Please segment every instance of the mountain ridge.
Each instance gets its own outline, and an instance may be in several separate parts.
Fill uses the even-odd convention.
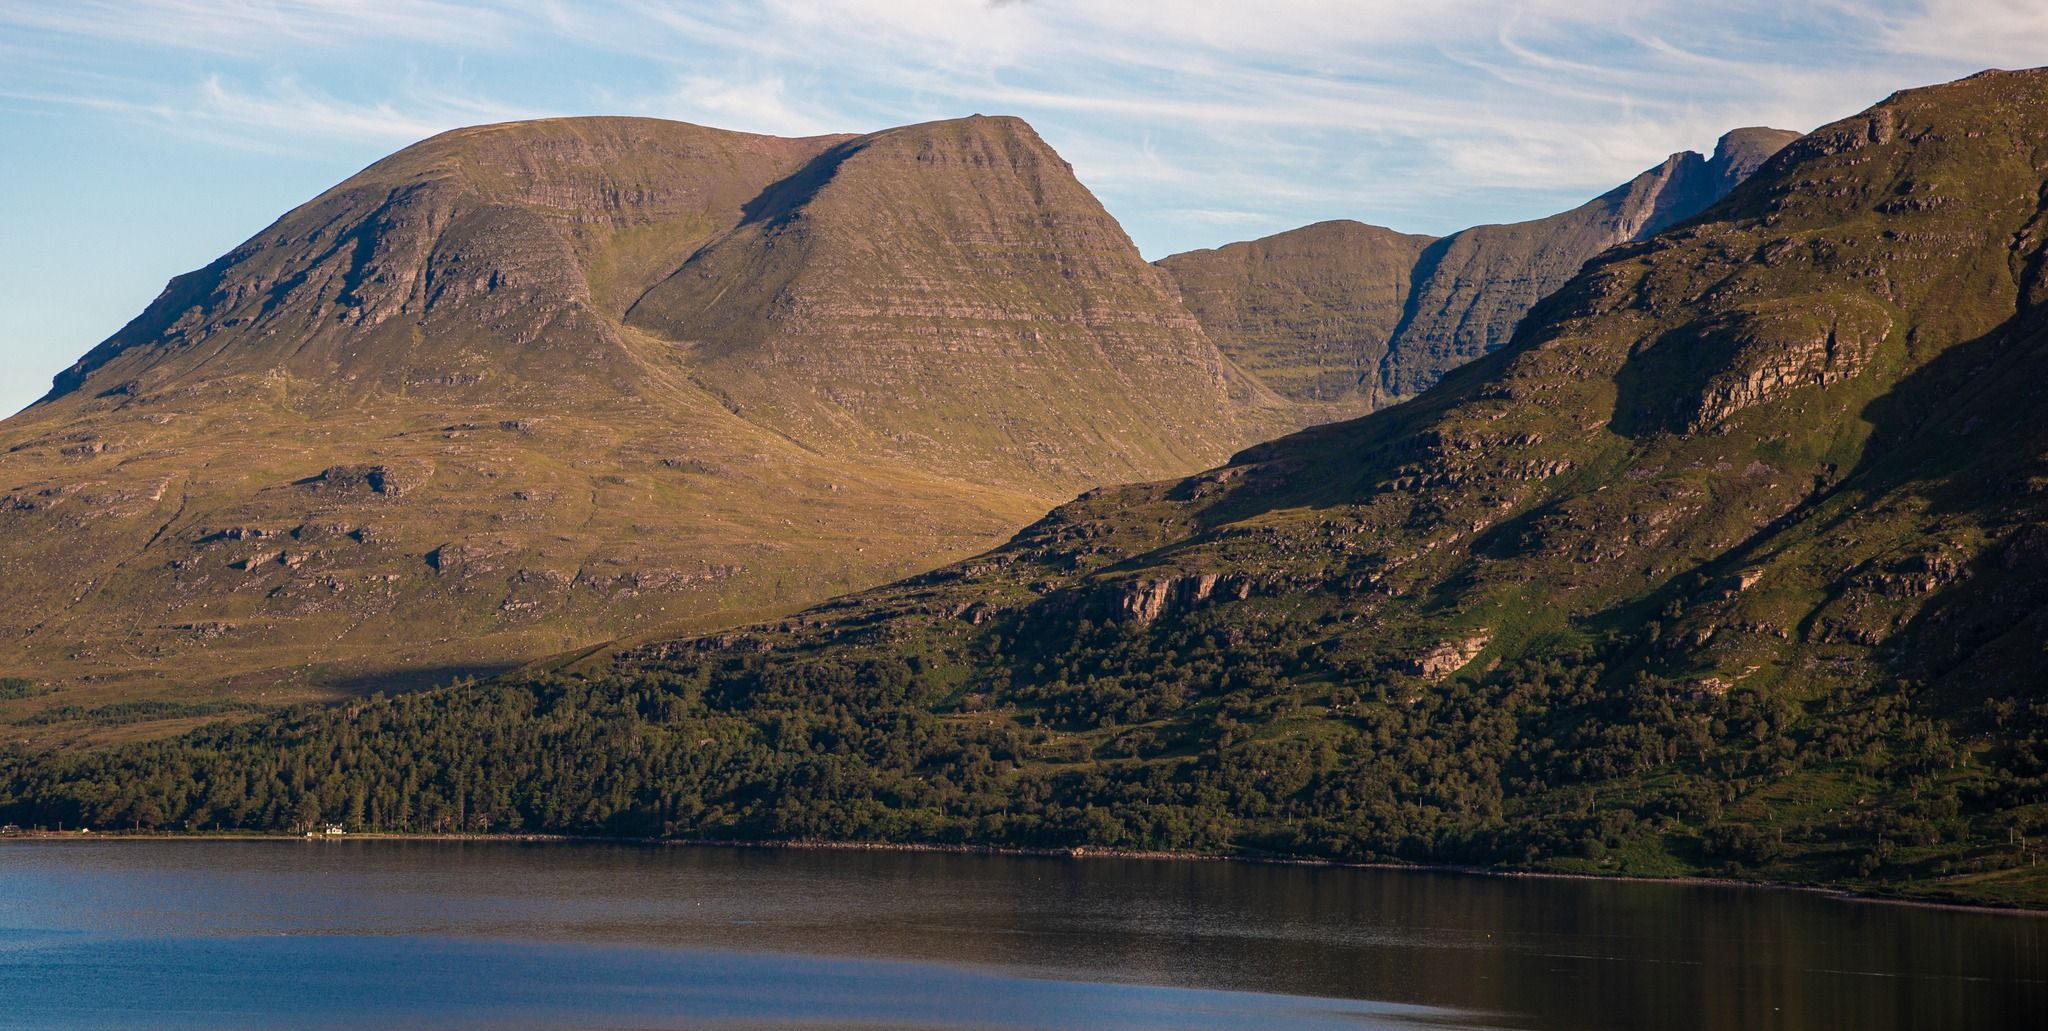
[[[1582,206],[1520,223],[1469,227],[1441,238],[1416,237],[1358,223],[1321,223],[1252,241],[1169,256],[1155,263],[1180,280],[1183,294],[1221,347],[1252,367],[1269,369],[1288,398],[1321,406],[1331,418],[1351,417],[1417,393],[1451,368],[1505,345],[1515,326],[1536,302],[1564,284],[1584,263],[1611,246],[1641,239],[1701,213],[1731,190],[1799,133],[1749,126],[1723,134],[1710,156],[1684,150]],[[1366,272],[1333,291],[1330,270],[1285,252],[1295,249],[1334,246],[1337,232],[1350,237],[1346,258]]]
[[[862,133],[783,139],[645,118],[602,117],[491,124],[446,132],[376,162],[292,211],[203,269],[178,277],[139,316],[58,376],[47,398],[0,425],[1,567],[29,586],[0,603],[0,672],[36,675],[56,693],[0,708],[18,726],[45,710],[100,711],[147,699],[171,720],[36,724],[35,737],[177,728],[182,713],[485,673],[665,625],[705,629],[881,581],[987,547],[1077,489],[1199,469],[1254,441],[1343,412],[1340,402],[1283,398],[1292,355],[1317,348],[1329,397],[1375,357],[1352,341],[1390,329],[1400,264],[1357,265],[1355,240],[1322,244],[1272,260],[1267,280],[1223,285],[1224,308],[1271,289],[1332,312],[1321,327],[1280,311],[1271,361],[1216,347],[1188,279],[1146,261],[1064,161],[1021,119],[976,116]],[[1413,252],[1425,241],[1329,222],[1306,237],[1365,234]]]

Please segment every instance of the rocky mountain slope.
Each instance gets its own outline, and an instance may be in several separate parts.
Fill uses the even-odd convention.
[[[302,206],[206,268],[179,278],[143,314],[60,376],[48,398],[0,428],[0,673],[34,680],[36,699],[0,700],[0,717],[40,737],[158,717],[196,716],[365,685],[402,686],[506,665],[651,627],[720,624],[883,580],[988,546],[1079,488],[1196,469],[1284,426],[1278,401],[1221,355],[1064,162],[1021,121],[980,117],[855,136],[779,139],[646,119],[570,119],[462,129],[405,149]]]
[[[2048,432],[2036,417],[2048,360],[2048,71],[1999,72],[1905,93],[1799,140],[1701,220],[1603,256],[1530,314],[1512,342],[1403,405],[1254,447],[1220,468],[1182,480],[1090,491],[984,556],[740,632],[622,648],[555,673],[266,720],[108,753],[13,758],[7,811],[21,818],[284,828],[336,816],[371,827],[555,829],[662,835],[829,836],[1159,848],[1500,864],[1605,873],[1717,873],[1856,884],[1904,893],[2042,903],[2048,890],[2036,861],[2048,822]]]
[[[1435,241],[1351,222],[1322,223],[1251,242],[1171,256],[1158,263],[1180,284],[1183,298],[1221,348],[1284,396],[1326,409],[1330,416],[1355,415],[1422,391],[1453,367],[1506,345],[1520,320],[1536,303],[1571,279],[1586,262],[1610,247],[1647,238],[1701,212],[1724,196],[1799,134],[1769,128],[1744,128],[1723,136],[1711,157],[1683,151],[1613,190],[1569,211],[1521,224],[1476,226]]]

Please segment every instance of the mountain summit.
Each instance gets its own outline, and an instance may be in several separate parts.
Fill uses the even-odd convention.
[[[837,143],[757,201],[742,224],[709,244],[632,306],[627,323],[685,348],[696,379],[738,410],[815,449],[888,457],[984,482],[1016,482],[1048,490],[1142,477],[1151,469],[1196,465],[1282,420],[1242,422],[1240,412],[1282,404],[1221,356],[1112,218],[1029,126],[1014,117],[975,117],[890,130]]]
[[[296,692],[484,671],[656,625],[716,622],[807,601],[979,550],[1077,489],[1189,471],[1286,426],[1281,402],[1222,356],[1063,160],[1017,119],[979,117],[865,134],[782,139],[638,118],[576,118],[486,126],[442,134],[380,161],[290,213],[204,269],[177,278],[141,315],[58,377],[46,399],[0,426],[0,566],[18,588],[0,601],[0,670],[83,687],[65,703],[91,708],[154,692],[193,712],[251,696],[222,679]]]

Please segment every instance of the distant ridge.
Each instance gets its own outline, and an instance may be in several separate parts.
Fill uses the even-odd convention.
[[[1505,345],[1519,322],[1537,302],[1567,282],[1587,261],[1610,247],[1647,238],[1699,213],[1725,196],[1799,133],[1767,128],[1743,128],[1724,134],[1711,157],[1683,151],[1606,194],[1572,210],[1530,222],[1473,227],[1434,241],[1357,223],[1326,222],[1251,242],[1169,256],[1158,263],[1181,287],[1182,295],[1220,347],[1290,400],[1325,406],[1331,418],[1354,415],[1419,392],[1456,366]]]

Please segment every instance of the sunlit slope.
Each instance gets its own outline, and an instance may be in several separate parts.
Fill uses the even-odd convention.
[[[1077,489],[1198,468],[1280,426],[1264,393],[1220,355],[1059,157],[1014,119],[969,119],[859,137],[771,138],[648,119],[586,118],[486,126],[440,135],[383,160],[290,213],[205,269],[177,278],[143,314],[59,377],[48,399],[0,427],[0,673],[34,681],[33,698],[0,701],[0,714],[43,738],[334,692],[445,680],[664,625],[695,628],[756,617],[983,549]],[[717,275],[716,297],[693,296],[688,324],[655,316],[681,285]]]

